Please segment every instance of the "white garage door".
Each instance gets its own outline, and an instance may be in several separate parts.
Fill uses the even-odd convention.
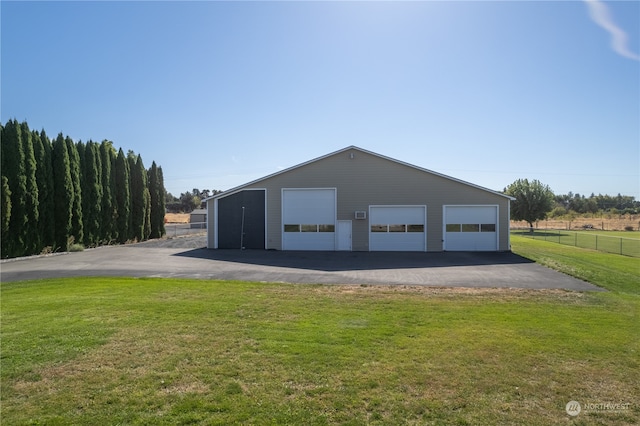
[[[444,250],[449,251],[496,251],[498,247],[498,206],[475,205],[473,206],[444,206]]]
[[[369,212],[369,222],[370,226],[369,241],[369,245],[370,251],[426,251],[426,206],[371,206]]]
[[[283,239],[283,250],[335,250],[336,197],[336,189],[283,189],[282,195]]]

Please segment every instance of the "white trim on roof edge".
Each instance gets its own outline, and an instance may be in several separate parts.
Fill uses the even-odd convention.
[[[462,180],[446,175],[424,168],[408,163],[352,145],[330,153],[307,161],[279,171],[249,182],[235,187],[204,199],[203,201],[208,201],[212,199],[222,198],[233,194],[248,186],[255,184],[261,181],[296,169],[352,149],[390,161],[424,172],[475,188],[484,191],[507,198],[511,200],[515,200],[515,198],[499,192]]]

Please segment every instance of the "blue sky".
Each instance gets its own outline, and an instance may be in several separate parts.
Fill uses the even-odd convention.
[[[557,193],[640,195],[640,1],[597,2],[460,2],[13,2],[1,1],[1,120],[26,120],[32,128],[43,129],[52,137],[60,131],[76,140],[112,140],[115,146],[140,153],[148,168],[153,160],[163,167],[166,189],[175,195],[193,188],[224,190],[351,145],[359,147],[499,191],[518,178],[539,179]]]

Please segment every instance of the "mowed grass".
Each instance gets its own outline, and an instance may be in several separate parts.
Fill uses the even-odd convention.
[[[533,239],[511,234],[512,252],[564,273],[605,288],[611,291],[638,296],[640,292],[640,259],[632,257],[564,245],[551,242]]]
[[[2,393],[2,424],[488,424],[636,424],[640,422],[640,336],[638,332],[640,300],[637,283],[623,264],[607,259],[599,264],[582,253],[577,259],[544,253],[551,248],[577,249],[513,237],[514,251],[530,257],[540,256],[594,277],[594,282],[612,290],[605,293],[487,289],[450,289],[380,286],[329,286],[162,279],[100,278],[49,280],[2,284]],[[573,399],[585,404],[630,404],[621,410],[584,410],[575,418],[568,416],[564,406]]]
[[[588,231],[576,231],[581,232],[601,235],[606,236],[616,237],[623,238],[640,239],[640,231],[609,231],[592,230]]]
[[[562,233],[567,232],[572,233],[578,233],[579,235],[592,236],[598,235],[598,236],[619,238],[636,239],[640,239],[640,231],[606,231],[597,229],[591,230],[574,230],[576,229],[568,230],[549,229],[541,228],[536,228],[533,230],[537,233],[542,233],[546,232],[550,234],[556,233],[556,236],[558,232]],[[528,234],[528,230],[518,229],[519,230],[514,230],[511,232]]]
[[[580,231],[536,229],[532,234],[527,230],[516,230],[512,231],[512,235],[519,236],[551,242],[594,250],[640,258],[640,232],[606,231]]]

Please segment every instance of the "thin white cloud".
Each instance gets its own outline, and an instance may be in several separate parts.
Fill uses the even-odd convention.
[[[631,51],[627,45],[627,34],[615,24],[607,6],[601,0],[584,0],[589,11],[591,17],[595,23],[610,33],[611,39],[611,47],[615,52],[624,57],[635,60],[640,61],[640,56],[637,54]]]

